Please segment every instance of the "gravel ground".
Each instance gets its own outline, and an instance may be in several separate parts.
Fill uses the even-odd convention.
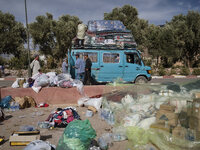
[[[20,126],[29,125],[33,125],[31,126],[37,127],[38,122],[43,121],[45,120],[52,111],[59,107],[64,108],[67,106],[63,105],[54,105],[44,108],[28,108],[21,110],[20,110],[13,112],[5,112],[6,118],[7,119],[2,122],[0,122],[0,136],[4,136],[5,137],[5,141],[0,147],[1,150],[23,150],[25,146],[10,146],[9,143],[9,138],[13,131],[16,131],[20,129]],[[80,115],[82,120],[89,119],[90,123],[91,122],[92,126],[96,131],[97,137],[94,139],[96,140],[104,133],[110,132],[112,128],[112,126],[108,125],[106,122],[101,120],[97,114],[90,118],[86,117],[85,115],[87,108],[83,107],[76,107],[77,109],[78,114]],[[52,144],[57,145],[58,142],[64,130],[64,128],[55,128],[51,130],[49,129],[43,129],[39,128],[42,141],[43,140],[48,141]],[[128,141],[123,141],[121,142],[114,142],[112,146],[108,149],[111,150],[127,150],[126,145],[127,147]]]

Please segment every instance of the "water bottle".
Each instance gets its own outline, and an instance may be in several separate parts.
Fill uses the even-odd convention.
[[[10,107],[10,111],[15,111],[15,102],[11,102]]]
[[[103,137],[101,137],[98,139],[98,143],[101,149],[103,150],[107,150],[108,148],[108,144]]]
[[[15,102],[15,110],[19,110],[19,103],[17,102]]]

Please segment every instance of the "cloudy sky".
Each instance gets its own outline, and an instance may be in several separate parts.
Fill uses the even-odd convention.
[[[158,25],[163,24],[167,21],[170,21],[174,15],[183,14],[187,14],[188,10],[193,10],[200,11],[200,0],[27,0],[28,18],[29,23],[34,21],[36,16],[40,15],[44,15],[48,12],[54,15],[54,20],[63,15],[67,14],[77,16],[85,23],[89,20],[98,20],[103,19],[103,15],[106,11],[106,13],[111,12],[113,8],[120,7],[126,4],[129,4],[137,8],[139,14],[139,18],[148,20],[150,24]],[[25,17],[24,0],[0,0],[0,10],[5,13],[6,12],[13,14],[16,18],[16,20],[25,23]]]

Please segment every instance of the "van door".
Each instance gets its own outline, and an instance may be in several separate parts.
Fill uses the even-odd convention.
[[[137,76],[141,73],[142,69],[142,64],[141,59],[138,54],[139,53],[133,52],[125,52],[124,55],[124,71],[123,78],[124,80],[129,82],[134,81]]]
[[[78,50],[72,55],[74,55],[73,62],[70,63],[75,65],[76,60],[75,55],[75,54],[79,54],[79,57],[85,61],[84,59],[84,55],[87,54],[88,54],[88,56],[90,59],[92,63],[92,69],[91,67],[92,71],[91,76],[96,80],[97,80],[97,76],[99,68],[99,63],[98,58],[99,60],[98,55],[99,57],[98,51],[94,50],[95,51],[91,50],[89,50],[93,52],[90,52],[86,51],[88,50],[82,50],[78,51]],[[75,72],[75,69],[74,70]]]
[[[108,81],[113,81],[117,79],[118,78],[122,78],[123,76],[123,57],[122,53],[121,53],[117,51],[111,51],[113,52],[107,51],[100,51],[100,68],[98,76],[100,82],[101,81],[105,82]]]

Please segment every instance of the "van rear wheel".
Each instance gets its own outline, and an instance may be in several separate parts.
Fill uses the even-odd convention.
[[[148,82],[148,81],[144,76],[140,76],[136,78],[135,83],[140,84],[144,84]]]

